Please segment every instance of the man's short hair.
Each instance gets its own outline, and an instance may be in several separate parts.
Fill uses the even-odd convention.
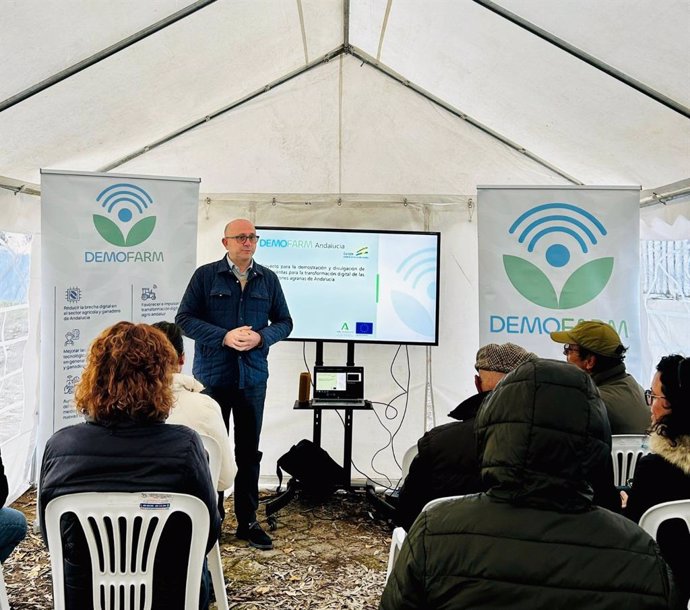
[[[182,330],[177,324],[165,321],[163,321],[152,324],[152,326],[162,331],[167,337],[177,352],[178,358],[182,356],[184,352],[184,347]]]
[[[536,354],[527,351],[523,348],[510,342],[502,344],[490,343],[480,348],[477,353],[475,367],[476,371],[483,370],[504,373],[509,373],[523,363],[537,358]]]

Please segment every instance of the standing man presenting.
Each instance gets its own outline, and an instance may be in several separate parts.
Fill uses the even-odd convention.
[[[272,540],[262,529],[256,518],[261,453],[259,447],[268,372],[267,356],[271,345],[287,337],[291,332],[293,324],[283,292],[276,274],[253,260],[258,239],[254,225],[248,219],[234,219],[226,225],[222,242],[228,254],[220,260],[201,266],[193,274],[174,320],[195,343],[193,374],[205,387],[204,391],[219,403],[226,428],[232,411],[237,469],[234,488],[235,512],[238,524],[235,536],[264,551],[272,548]]]

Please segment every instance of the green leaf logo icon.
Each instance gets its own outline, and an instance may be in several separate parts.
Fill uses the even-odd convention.
[[[560,295],[559,304],[559,309],[568,309],[580,306],[592,300],[600,294],[610,279],[613,270],[614,260],[612,256],[591,261],[576,269],[566,282]]]
[[[532,303],[552,309],[571,309],[582,305],[592,300],[599,295],[607,284],[613,272],[614,261],[613,257],[607,257],[591,261],[576,269],[566,282],[559,298],[547,276],[533,263],[515,256],[503,255],[504,268],[512,284],[520,294]]]
[[[118,226],[107,217],[94,214],[93,219],[94,225],[100,235],[109,243],[113,245],[122,247],[126,245],[124,237]]]
[[[514,256],[504,254],[503,259],[504,267],[509,279],[518,292],[524,297],[531,302],[544,307],[558,309],[558,299],[555,291],[548,277],[534,264],[524,259]]]
[[[152,233],[155,227],[156,221],[156,216],[151,216],[143,219],[134,225],[127,236],[125,246],[134,246],[139,244],[146,240]]]
[[[93,219],[94,225],[99,234],[109,243],[115,246],[122,247],[132,247],[140,244],[150,237],[156,225],[156,216],[147,217],[135,224],[129,232],[126,238],[118,226],[108,218],[104,216],[94,214]]]

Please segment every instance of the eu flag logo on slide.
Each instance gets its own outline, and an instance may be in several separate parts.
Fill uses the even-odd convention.
[[[373,322],[356,322],[356,334],[369,335],[373,334]]]

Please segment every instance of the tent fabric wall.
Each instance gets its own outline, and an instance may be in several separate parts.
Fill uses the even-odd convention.
[[[643,289],[641,296],[641,320],[643,324],[643,332],[647,339],[643,349],[644,371],[648,378],[639,381],[645,385],[652,376],[656,364],[661,356],[673,353],[689,355],[688,348],[690,344],[690,302],[685,298],[678,298],[678,290],[674,298],[661,298],[646,293]],[[643,246],[651,240],[657,244],[664,243],[672,245],[669,257],[677,259],[670,265],[678,270],[684,259],[678,256],[678,250],[684,248],[686,253],[685,264],[682,270],[686,286],[690,281],[690,260],[687,256],[690,243],[690,196],[671,200],[668,204],[645,208],[641,212],[640,236]],[[666,274],[666,267],[660,264],[654,271],[654,276]],[[677,285],[675,278],[667,278],[671,282]],[[663,257],[660,262],[666,262]]]
[[[29,293],[29,331],[21,365],[24,390],[24,405],[22,417],[16,434],[2,445],[2,457],[10,488],[9,501],[13,500],[28,488],[33,479],[32,471],[32,463],[36,432],[39,399],[39,335],[40,275],[40,200],[36,197],[23,194],[14,194],[9,191],[0,189],[0,208],[3,212],[0,230],[29,234],[33,235],[31,250],[31,263]]]
[[[654,239],[671,240],[690,239],[690,197],[684,197],[667,203],[641,209],[641,239]]]

